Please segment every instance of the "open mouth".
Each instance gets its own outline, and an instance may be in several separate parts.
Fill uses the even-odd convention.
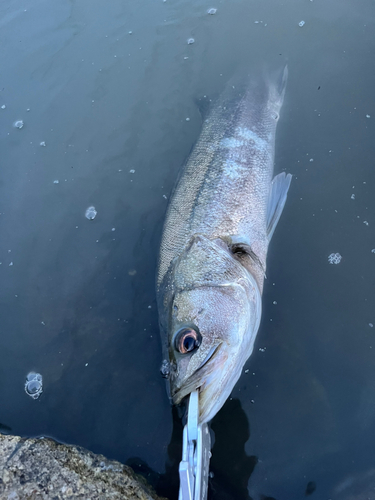
[[[205,378],[211,374],[218,367],[214,365],[213,361],[221,347],[223,343],[221,343],[211,348],[206,357],[199,367],[188,379],[183,382],[181,386],[176,388],[172,393],[173,404],[179,404],[184,397],[188,396],[191,392],[200,388],[205,384]]]

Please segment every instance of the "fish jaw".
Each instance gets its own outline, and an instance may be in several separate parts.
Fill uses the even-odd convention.
[[[248,356],[244,357],[239,356],[238,351],[230,350],[221,344],[219,345],[210,365],[203,369],[192,376],[173,396],[173,403],[178,404],[194,390],[199,390],[199,423],[202,424],[211,420],[222,407],[229,396],[241,375],[243,366]],[[252,349],[247,353],[250,356]]]
[[[199,419],[200,423],[209,422],[223,406],[241,375],[243,367],[247,359],[251,354],[253,348],[251,345],[251,349],[245,359],[240,357],[237,353],[232,352],[222,353],[222,362],[219,364],[223,367],[222,371],[217,370],[206,377],[204,384],[200,387],[199,394]]]

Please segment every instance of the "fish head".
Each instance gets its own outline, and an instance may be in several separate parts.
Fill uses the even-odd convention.
[[[200,423],[210,421],[223,405],[241,374],[244,365],[252,351],[261,316],[261,300],[258,286],[254,278],[224,249],[214,243],[201,240],[198,245],[193,245],[180,263],[175,275],[176,283],[184,273],[184,285],[175,290],[171,304],[168,339],[169,365],[174,368],[169,373],[170,392],[174,404],[178,404],[194,390],[199,389]],[[205,266],[201,267],[203,256],[205,261]],[[222,274],[225,267],[226,273]]]

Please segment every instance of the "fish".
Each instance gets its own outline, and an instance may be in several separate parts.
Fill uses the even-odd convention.
[[[244,364],[252,353],[261,318],[262,296],[268,246],[284,207],[292,176],[282,171],[273,178],[276,129],[285,92],[288,71],[286,66],[276,79],[265,75],[259,79],[247,77],[234,86],[231,81],[205,117],[200,136],[184,166],[170,199],[162,232],[156,279],[156,293],[163,350],[162,374],[167,380],[169,393],[172,403],[178,405],[193,391],[199,390],[199,420],[201,424],[210,421],[221,408],[241,375]]]

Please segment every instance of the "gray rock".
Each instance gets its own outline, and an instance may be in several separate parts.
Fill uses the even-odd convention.
[[[47,499],[60,500],[71,499],[110,500],[161,500],[142,477],[136,476],[132,469],[116,461],[108,460],[104,456],[95,454],[82,448],[58,443],[48,438],[25,438],[0,434],[0,500],[43,500]]]

